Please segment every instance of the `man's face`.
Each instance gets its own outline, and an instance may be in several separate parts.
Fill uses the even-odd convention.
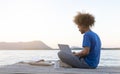
[[[81,26],[78,26],[79,30],[81,33],[82,34],[86,33],[85,32],[85,27]]]

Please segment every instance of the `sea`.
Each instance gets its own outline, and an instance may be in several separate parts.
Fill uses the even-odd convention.
[[[37,61],[41,59],[48,60],[59,60],[58,55],[57,57],[57,53],[60,51],[58,50],[0,50],[0,67],[2,66],[9,65],[19,62],[23,61],[26,62],[33,61]],[[120,66],[120,50],[102,50],[101,53],[100,63],[99,66]],[[78,52],[82,50],[80,50],[71,50],[74,52]]]

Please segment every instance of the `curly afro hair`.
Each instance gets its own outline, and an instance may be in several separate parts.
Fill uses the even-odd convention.
[[[74,20],[75,24],[79,26],[90,27],[94,26],[95,20],[94,16],[88,13],[83,13],[77,12],[79,13],[75,16]]]

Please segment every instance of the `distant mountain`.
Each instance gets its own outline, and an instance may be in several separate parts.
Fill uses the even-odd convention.
[[[102,48],[102,50],[120,50],[120,48]]]
[[[44,49],[42,50],[47,49],[53,49],[51,48],[41,41],[32,41],[30,42],[0,42],[0,49],[5,49],[12,50],[16,49],[15,50],[23,49],[24,51],[24,49],[31,50],[37,50]]]
[[[100,48],[103,50],[120,50],[120,48]],[[75,46],[71,47],[72,50],[82,50],[83,48]]]

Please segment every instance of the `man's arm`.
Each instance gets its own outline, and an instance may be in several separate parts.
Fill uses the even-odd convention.
[[[84,47],[84,49],[80,52],[73,54],[77,56],[84,57],[89,54],[90,48],[88,47]]]

